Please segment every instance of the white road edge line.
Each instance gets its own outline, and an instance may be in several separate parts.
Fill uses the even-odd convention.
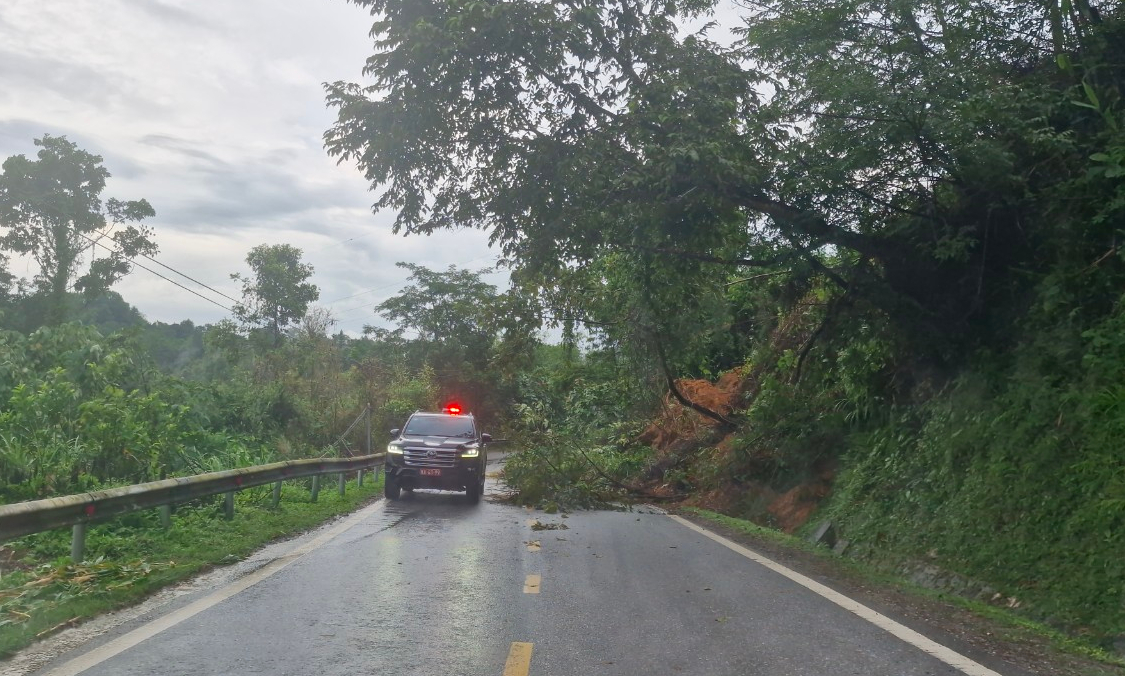
[[[884,630],[892,635],[969,676],[1001,676],[1000,674],[952,650],[850,598],[780,564],[677,515],[668,515],[676,522],[789,579]]]
[[[381,500],[352,515],[322,534],[249,574],[175,611],[157,618],[90,651],[44,673],[43,676],[75,676],[206,610],[275,574],[290,564],[345,532],[384,507],[385,502]]]

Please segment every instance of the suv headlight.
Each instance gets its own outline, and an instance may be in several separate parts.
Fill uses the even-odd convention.
[[[467,447],[462,449],[460,454],[462,458],[473,458],[478,457],[480,452],[479,447],[473,446],[475,447]]]
[[[404,452],[402,447],[392,444],[387,446],[386,453],[394,455],[402,455]]]

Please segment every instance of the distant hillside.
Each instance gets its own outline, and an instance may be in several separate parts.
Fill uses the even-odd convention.
[[[161,370],[184,376],[192,363],[203,357],[203,338],[207,325],[195,325],[190,319],[174,324],[159,322],[149,322],[139,310],[125,301],[118,292],[110,291],[96,298],[89,299],[78,293],[69,294],[69,315],[74,321],[95,327],[103,334],[108,335],[124,330],[132,334]],[[10,298],[0,304],[0,328],[26,334],[31,333],[46,323],[46,302],[41,294],[26,294]]]

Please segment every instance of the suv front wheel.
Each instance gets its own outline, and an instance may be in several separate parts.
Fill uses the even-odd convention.
[[[401,488],[397,478],[393,475],[389,473],[385,473],[384,478],[384,494],[387,500],[398,500],[400,496]]]
[[[474,482],[467,487],[466,493],[468,500],[471,504],[475,504],[479,503],[481,495],[483,491],[483,483]]]

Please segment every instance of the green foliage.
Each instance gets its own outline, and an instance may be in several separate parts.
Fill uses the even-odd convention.
[[[245,277],[240,274],[232,274],[231,278],[242,283],[243,301],[235,306],[235,314],[244,325],[265,327],[277,341],[287,327],[304,317],[309,305],[320,297],[317,286],[307,281],[313,272],[312,266],[301,262],[302,250],[289,244],[268,245],[263,244],[252,248],[245,259],[253,274]]]
[[[574,343],[588,335],[587,355],[532,371],[521,381],[517,422],[527,449],[507,471],[526,499],[588,503],[620,493],[641,467],[628,443],[631,425],[674,380],[743,365],[745,399],[724,426],[738,428],[722,447],[704,433],[687,442],[671,478],[683,486],[784,489],[844,465],[833,508],[860,545],[919,556],[935,549],[945,565],[1011,591],[1044,617],[1103,636],[1122,631],[1121,455],[1114,447],[1123,396],[1120,307],[1125,275],[1122,252],[1125,17],[1118,6],[1075,3],[781,0],[743,12],[739,39],[728,48],[680,26],[716,3],[510,2],[359,0],[376,18],[368,87],[336,82],[327,91],[339,120],[325,136],[330,153],[358,163],[381,196],[375,207],[397,211],[396,228],[414,234],[461,227],[485,227],[513,264],[516,283]]]
[[[34,292],[0,275],[4,322],[28,335],[0,334],[0,473],[10,497],[30,497],[94,485],[329,451],[359,409],[371,404],[377,438],[416,409],[458,397],[490,424],[507,423],[525,450],[511,459],[506,474],[525,502],[586,506],[618,499],[656,480],[685,489],[776,493],[842,468],[830,510],[857,550],[926,557],[1019,598],[1032,613],[1100,638],[1122,632],[1124,468],[1115,443],[1125,429],[1122,215],[1125,211],[1125,122],[1122,105],[1125,20],[1119,8],[1076,3],[782,0],[746,11],[736,43],[725,47],[681,26],[713,10],[715,2],[356,0],[375,15],[369,87],[337,82],[326,89],[339,119],[324,138],[331,155],[358,163],[379,195],[376,208],[396,211],[396,231],[427,233],[464,227],[485,228],[512,266],[513,287],[501,294],[475,272],[408,265],[410,284],[378,309],[399,327],[354,340],[328,334],[332,316],[308,305],[318,296],[297,248],[264,245],[251,251],[238,325],[147,327],[111,337],[75,325],[39,330],[40,318],[58,315],[66,285],[45,277]],[[738,367],[739,396],[726,416],[690,401],[720,426],[694,423],[656,457],[633,441],[662,395],[684,376],[709,378]],[[10,204],[21,178],[72,158],[94,177],[75,223],[100,223],[100,159],[46,136],[39,163],[11,157],[0,185],[0,205]],[[7,248],[35,253],[24,206],[0,213]],[[90,320],[114,329],[131,320],[119,305],[86,306]],[[563,330],[563,346],[541,346],[533,333],[542,320]],[[144,209],[110,201],[112,219],[140,218]],[[183,379],[155,372],[137,345]],[[106,262],[94,270],[107,281],[121,269]],[[81,249],[70,239],[60,261]]]
[[[638,432],[639,405],[643,400],[626,368],[614,362],[611,354],[592,352],[579,359],[557,361],[546,359],[555,350],[543,350],[538,354],[543,363],[520,380],[520,398],[508,423],[523,450],[508,459],[504,472],[506,482],[519,490],[518,500],[526,504],[553,504],[565,507],[588,507],[602,505],[627,495],[629,491],[623,482],[638,474],[648,453],[631,442]]]
[[[269,461],[275,456],[260,439],[268,429],[247,429],[246,422],[264,418],[229,405],[230,397],[152,371],[134,343],[122,335],[106,337],[92,327],[66,324],[40,329],[26,336],[10,332],[0,334],[4,357],[0,364],[0,488],[9,500],[65,494],[107,484],[131,483]],[[230,417],[225,425],[219,411]]]
[[[203,327],[197,326],[190,320],[185,320],[176,324],[167,324],[160,322],[151,323],[141,332],[138,339],[144,351],[163,372],[176,375],[186,375],[191,374],[193,366],[197,366],[204,357],[204,334]],[[117,328],[106,329],[103,324],[97,324],[103,332],[110,332]],[[138,322],[134,322],[128,326],[135,326]]]
[[[398,328],[389,330],[367,327],[366,332],[387,347],[396,348],[402,358],[396,366],[414,371],[427,369],[429,383],[436,385],[434,395],[419,398],[427,403],[437,400],[457,400],[487,424],[498,424],[505,406],[514,395],[516,374],[529,364],[528,355],[535,344],[534,331],[538,326],[538,318],[516,290],[499,294],[495,287],[482,281],[481,276],[491,270],[471,271],[451,268],[440,272],[401,262],[398,266],[410,271],[409,283],[396,295],[379,304],[376,310],[382,317],[395,323]]]
[[[1120,599],[1125,590],[1122,531],[1125,521],[1125,460],[1120,451],[1120,432],[1125,429],[1122,388],[1116,377],[1125,365],[1125,352],[1119,337],[1125,326],[1118,315],[1087,331],[1086,353],[1071,354],[1068,363],[1050,365],[1048,335],[1020,347],[1011,371],[984,370],[964,377],[946,392],[921,406],[897,410],[886,424],[851,439],[847,471],[841,479],[831,510],[848,536],[868,547],[887,548],[913,556],[935,558],[944,566],[975,579],[981,579],[1020,601],[1025,610],[1055,625],[1079,629],[1096,637],[1120,633],[1125,625]]]
[[[102,158],[82,150],[64,137],[45,135],[34,143],[41,148],[34,161],[18,154],[5,160],[0,175],[0,246],[17,254],[30,255],[39,266],[35,287],[49,299],[47,320],[54,325],[66,319],[66,292],[71,286],[89,296],[98,296],[131,270],[131,259],[142,255],[151,256],[157,252],[150,229],[141,224],[143,220],[154,216],[155,212],[146,200],[124,202],[111,197],[103,206],[100,196],[110,175],[102,165]],[[79,266],[89,256],[89,271],[80,275]]]
[[[377,419],[382,423],[376,426],[380,433],[401,426],[408,416],[418,410],[439,410],[441,402],[435,375],[431,369],[427,368],[415,377],[402,370],[398,370],[392,377],[381,405],[377,410]]]
[[[16,573],[16,580],[7,580],[6,589],[0,591],[0,630],[21,624],[34,617],[56,612],[62,605],[69,605],[102,591],[126,588],[135,585],[155,571],[165,570],[175,564],[169,563],[151,563],[143,560],[120,563],[99,559],[88,564],[56,563],[42,564],[32,571],[25,573]],[[24,584],[12,587],[13,582]]]

